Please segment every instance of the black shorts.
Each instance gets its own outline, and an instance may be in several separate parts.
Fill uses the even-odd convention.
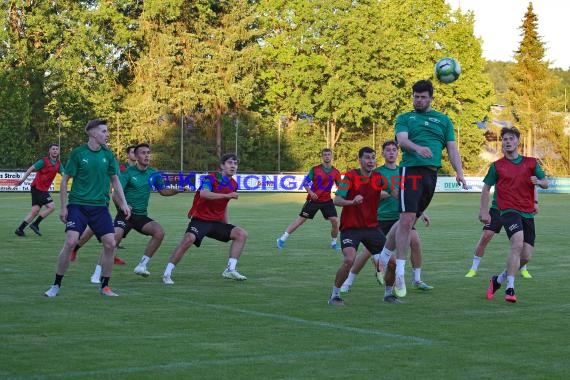
[[[320,210],[324,218],[327,219],[338,216],[336,208],[332,200],[325,202],[316,202],[311,200],[307,200],[304,205],[299,215],[300,216],[307,219],[313,219],[316,213]]]
[[[349,229],[341,231],[340,235],[342,248],[349,247],[354,247],[357,251],[361,242],[372,254],[380,253],[385,243],[386,237],[378,225],[377,227],[360,229]]]
[[[437,171],[431,169],[424,166],[416,167],[400,167],[400,172],[402,185],[400,188],[400,193],[399,212],[414,212],[418,218],[427,208],[430,203],[435,191],[437,180]]]
[[[218,221],[208,221],[195,218],[192,218],[187,227],[186,233],[191,233],[195,235],[196,239],[194,243],[197,247],[200,247],[203,237],[208,237],[223,242],[227,242],[232,239],[230,238],[231,232],[236,226]]]
[[[153,221],[154,220],[146,215],[139,215],[131,214],[130,218],[127,221],[125,214],[119,210],[114,220],[114,227],[123,229],[123,237],[124,239],[132,228],[143,235],[150,235],[142,230],[145,225]]]
[[[523,231],[524,237],[524,242],[534,247],[535,239],[535,226],[533,218],[525,218],[519,214],[515,212],[508,212],[500,216],[500,219],[504,228],[509,239],[518,231]]]
[[[36,205],[40,207],[53,202],[53,200],[50,193],[46,191],[41,191],[34,187],[31,187],[31,190],[32,206]]]
[[[490,223],[483,226],[483,230],[489,230],[495,232],[496,234],[500,233],[501,228],[503,227],[500,217],[500,213],[498,209],[494,208],[489,208],[489,212],[491,219]]]
[[[394,220],[384,221],[379,221],[378,224],[379,227],[382,232],[387,236],[390,230],[395,223],[398,222],[398,219]],[[413,225],[412,230],[415,230],[415,226],[414,227]]]

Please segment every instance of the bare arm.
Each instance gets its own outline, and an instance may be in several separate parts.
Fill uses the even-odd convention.
[[[36,169],[33,165],[29,167],[22,178],[23,179],[17,180],[19,181],[15,184],[18,186],[22,185],[30,174],[34,171],[36,171]]]
[[[456,179],[457,183],[462,185],[463,189],[468,189],[467,183],[464,176],[461,159],[459,152],[456,145],[455,141],[448,141],[446,146],[451,164],[454,169],[456,173]]]
[[[489,208],[490,188],[491,188],[489,185],[485,184],[482,189],[481,196],[480,204],[479,219],[481,222],[486,224],[490,223],[490,219],[491,219],[489,212]]]
[[[420,217],[420,218],[424,223],[425,227],[429,227],[431,220],[431,219],[424,211]]]
[[[354,199],[350,200],[346,200],[345,198],[338,195],[335,195],[335,197],[333,201],[334,204],[341,207],[349,206],[361,204],[363,199],[362,195],[358,194],[359,195],[356,195]]]
[[[184,192],[184,190],[180,190],[175,188],[166,188],[158,190],[158,193],[163,196],[171,196]]]
[[[406,150],[415,152],[422,157],[426,158],[430,158],[434,155],[429,148],[418,145],[409,140],[407,132],[399,132],[396,136],[398,143],[402,148]]]
[[[200,189],[200,197],[201,197],[208,200],[229,199],[238,199],[239,195],[237,192],[233,192],[225,194],[221,193],[216,193],[210,190],[206,189],[202,189],[201,191]]]
[[[534,194],[534,204],[535,208],[534,213],[537,214],[538,214],[539,209],[538,198],[538,191],[535,185]]]
[[[547,189],[549,185],[548,180],[546,176],[542,179],[539,179],[535,176],[531,176],[530,179],[533,184],[538,186],[542,188],[543,189]],[[535,199],[537,199],[536,196]]]
[[[109,178],[111,179],[111,183],[113,187],[113,199],[116,200],[120,210],[124,213],[127,219],[130,217],[131,213],[130,207],[128,205],[124,195],[123,189],[121,185],[120,181],[117,175],[113,175]]]
[[[67,193],[68,183],[70,178],[71,177],[66,174],[62,174],[62,179],[60,185],[60,204],[61,208],[60,213],[60,220],[64,223],[68,222],[67,221]]]
[[[306,185],[303,186],[305,190],[309,195],[312,198],[310,199],[316,200],[318,197],[316,193],[312,191],[310,187]]]
[[[116,191],[111,191],[111,198],[114,204],[118,206],[119,204],[120,206],[120,200],[118,196]]]

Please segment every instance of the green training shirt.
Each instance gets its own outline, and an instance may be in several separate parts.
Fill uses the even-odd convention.
[[[378,208],[377,213],[377,217],[379,221],[391,221],[399,219],[399,206],[398,199],[391,196],[388,198],[382,199]],[[391,194],[393,182],[399,182],[398,180],[400,175],[398,165],[395,169],[391,169],[383,165],[373,170],[380,173],[385,179],[387,187],[383,190]],[[396,187],[400,187],[396,185]]]
[[[119,174],[118,165],[114,155],[109,149],[103,146],[98,151],[94,151],[89,148],[87,143],[76,148],[71,152],[68,163],[65,167],[65,173],[73,178],[72,188],[69,194],[69,204],[73,204],[95,206],[106,206],[109,202],[110,176]]]
[[[141,170],[135,165],[128,167],[121,175],[121,182],[127,203],[132,208],[131,213],[137,215],[147,215],[148,211],[147,211],[151,190],[151,185],[149,184],[149,180],[153,180],[153,185],[160,189],[164,188],[164,182],[160,176],[154,176],[152,175],[158,171],[154,168],[148,166],[145,170]]]
[[[421,166],[432,166],[437,168],[441,168],[442,152],[449,141],[455,141],[454,131],[454,127],[448,116],[435,110],[427,112],[419,112],[413,111],[401,114],[396,118],[395,129],[396,134],[407,131],[409,140],[418,145],[430,148],[433,154],[431,158],[423,158],[415,152],[402,149],[403,153],[400,166],[410,167]]]

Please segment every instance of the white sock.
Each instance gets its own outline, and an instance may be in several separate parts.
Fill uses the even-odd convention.
[[[380,259],[384,266],[386,266],[387,265],[389,261],[391,256],[393,255],[394,251],[392,251],[384,247],[380,253]]]
[[[92,277],[96,277],[99,278],[101,277],[102,267],[100,264],[97,264],[93,273]]]
[[[334,244],[338,243],[337,242],[337,238],[335,237],[333,238],[331,238],[331,245]]]
[[[372,255],[373,260],[375,265],[376,265],[377,268],[378,266],[379,261],[380,263],[381,258],[381,254],[379,253]]]
[[[482,258],[478,256],[475,255],[473,258],[473,260],[471,270],[476,271],[478,270],[478,267],[480,263]]]
[[[505,280],[507,279],[507,274],[506,270],[502,272],[497,276],[497,281],[500,285]]]
[[[285,232],[284,232],[282,236],[281,235],[280,240],[285,241],[286,241],[289,236],[289,233]]]
[[[235,258],[229,258],[228,262],[227,267],[229,271],[232,271],[236,269],[237,261],[239,261]]]
[[[338,297],[340,297],[340,288],[338,288],[335,286],[333,286],[332,291],[331,298]]]
[[[405,274],[405,268],[406,260],[404,260],[396,259],[396,276],[404,276]]]
[[[145,255],[143,255],[139,263],[139,264],[145,266],[145,268],[148,263],[150,259],[151,258]]]
[[[421,282],[421,268],[412,268],[413,275],[414,279],[414,282],[418,283]]]
[[[347,278],[343,284],[344,285],[350,286],[354,283],[353,282],[357,275],[352,272],[350,272]]]
[[[514,288],[514,286],[515,276],[513,276],[507,275],[507,289],[510,288]]]
[[[168,263],[166,267],[164,272],[164,276],[170,277],[172,274],[173,269],[174,271],[175,266],[176,265],[172,263]]]
[[[393,286],[385,286],[385,291],[384,296],[386,297],[392,295]]]

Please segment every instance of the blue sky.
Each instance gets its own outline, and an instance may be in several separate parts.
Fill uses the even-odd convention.
[[[514,51],[518,49],[522,37],[520,28],[529,3],[529,0],[445,0],[454,9],[460,6],[463,11],[472,10],[475,15],[475,35],[483,40],[483,56],[488,60],[514,61]],[[566,70],[570,69],[570,44],[568,40],[570,36],[567,25],[570,20],[570,0],[532,0],[534,12],[538,18],[538,32],[546,48],[545,58],[551,62],[551,67],[561,68]]]

